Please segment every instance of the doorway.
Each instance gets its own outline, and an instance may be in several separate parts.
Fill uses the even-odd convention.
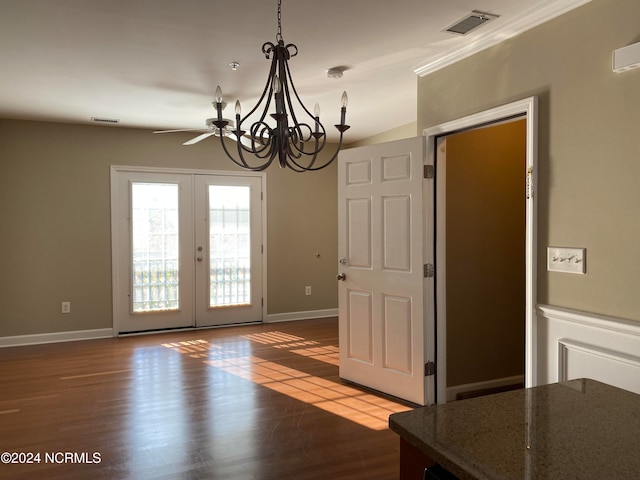
[[[447,334],[447,401],[523,386],[524,382],[525,321],[525,235],[526,119],[517,120],[452,134],[441,139],[439,150],[446,159],[446,259],[447,283],[446,288]]]
[[[523,118],[525,133],[525,169],[518,185],[523,186],[525,223],[524,231],[524,387],[534,387],[537,383],[536,364],[535,360],[536,342],[535,334],[536,300],[537,243],[536,210],[537,122],[537,97],[530,97],[525,99],[498,107],[426,129],[424,133],[427,138],[427,162],[436,164],[436,213],[435,246],[436,266],[435,271],[436,285],[436,403],[445,403],[447,399],[447,340],[448,336],[447,293],[448,282],[446,261],[447,255],[446,223],[447,215],[446,194],[447,186],[446,147],[441,151],[448,135],[507,122]],[[485,302],[475,308],[499,308],[499,305],[489,305]],[[474,238],[469,238],[467,247],[471,249],[478,246],[473,243]],[[480,338],[478,342],[491,342],[491,338]]]
[[[114,326],[118,334],[180,328],[215,326],[263,321],[263,206],[262,197],[264,174],[234,175],[216,172],[155,171],[126,167],[112,167],[112,188],[113,292]]]

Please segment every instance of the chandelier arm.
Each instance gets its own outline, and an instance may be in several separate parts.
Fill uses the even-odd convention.
[[[242,153],[241,149],[238,149],[239,160],[234,157],[230,152],[224,140],[223,136],[220,137],[223,149],[228,158],[234,163],[238,166],[242,168],[247,169],[254,171],[261,171],[269,167],[275,157],[273,155],[265,162],[259,165],[255,166],[249,164],[245,159]],[[240,143],[238,140],[238,144]]]
[[[254,107],[250,110],[248,114],[244,115],[236,128],[240,128],[240,124],[244,123],[261,105],[265,98],[267,99],[265,106],[258,123],[262,123],[266,117],[273,93],[273,78],[276,67],[276,56],[274,56],[271,63],[269,76],[259,100]],[[272,43],[268,42],[263,45],[263,51],[267,45],[273,48],[277,48]]]
[[[301,153],[308,156],[317,154],[323,149],[326,143],[326,132],[324,126],[320,122],[316,122],[316,127],[321,126],[322,132],[317,131],[313,132],[308,124],[300,124],[310,130],[309,137],[305,141],[307,145],[312,136],[315,140],[315,148],[310,151],[305,151],[303,143],[302,148],[298,148],[298,146],[294,145],[295,149]],[[319,147],[319,138],[322,138],[322,142]]]
[[[314,153],[310,153],[308,154],[304,152],[294,158],[293,156],[290,157],[293,164],[299,168],[305,170],[313,170],[313,167],[317,159],[318,154],[320,150],[317,149],[317,144],[318,140],[316,138],[316,148]],[[310,160],[304,166],[300,164],[297,160],[301,158],[303,153],[305,155],[311,156]]]
[[[250,133],[252,143],[251,152],[258,156],[264,151],[268,148],[271,148],[273,135],[272,130],[266,123],[262,122],[256,122],[252,124],[249,134]],[[256,149],[257,140],[262,148]],[[264,140],[265,136],[264,135],[265,132],[268,132],[267,141]]]
[[[336,150],[331,158],[319,166],[314,167],[310,166],[309,168],[305,168],[305,171],[317,171],[322,169],[330,165],[337,157],[340,151],[342,144],[343,136],[343,132],[341,132],[340,135],[339,142],[337,146]]]
[[[314,123],[319,123],[322,127],[323,131],[325,130],[321,123],[312,114],[306,107],[300,98],[292,78],[290,70],[288,63],[285,63],[286,75],[289,78],[287,83],[291,85],[291,88],[298,103],[310,118],[314,119]],[[295,120],[295,115],[293,112],[292,103],[289,92],[287,87],[287,96],[290,109],[292,113],[292,116]],[[296,124],[299,122],[295,121],[294,123]],[[297,46],[296,49],[297,52]]]
[[[326,143],[326,135],[314,135],[312,130],[310,126],[306,124],[299,124],[310,130],[309,136],[303,142],[295,143],[291,143],[295,151],[301,153],[295,158],[299,158],[303,155],[307,156],[311,156],[315,155],[321,151],[324,147]],[[305,150],[305,146],[310,144],[311,138],[314,138],[315,145],[312,150]],[[319,142],[319,138],[322,138],[322,143]]]

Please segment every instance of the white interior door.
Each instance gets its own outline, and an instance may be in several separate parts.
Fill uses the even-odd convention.
[[[263,227],[262,190],[263,175],[200,174],[178,171],[155,172],[127,167],[112,167],[113,304],[115,329],[120,333],[255,322],[262,320],[263,271],[262,236]]]
[[[434,218],[424,218],[425,211],[433,208],[432,200],[423,190],[424,154],[424,138],[415,138],[395,142],[346,150],[340,153],[338,178],[339,208],[338,214],[339,228],[339,309],[340,376],[345,379],[421,405],[433,402],[433,376],[425,377],[425,364],[433,355],[433,335],[429,333],[433,320],[433,278],[425,278],[424,263],[431,250],[425,243],[425,228]],[[426,198],[429,202],[428,208],[422,208]]]

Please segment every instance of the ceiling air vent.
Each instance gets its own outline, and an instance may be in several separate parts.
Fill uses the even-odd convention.
[[[461,35],[465,35],[470,32],[492,20],[496,19],[500,16],[473,10],[473,12],[456,22],[445,30],[447,32],[453,33]]]
[[[91,121],[97,123],[113,124],[117,124],[121,121],[118,119],[114,119],[95,117],[91,117]]]

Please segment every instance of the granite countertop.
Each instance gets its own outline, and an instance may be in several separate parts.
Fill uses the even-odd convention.
[[[619,480],[640,479],[640,396],[593,380],[581,379],[566,382],[513,391],[421,408],[391,415],[389,419],[390,428],[406,441],[462,480],[536,480],[553,479],[600,480],[604,478]]]

